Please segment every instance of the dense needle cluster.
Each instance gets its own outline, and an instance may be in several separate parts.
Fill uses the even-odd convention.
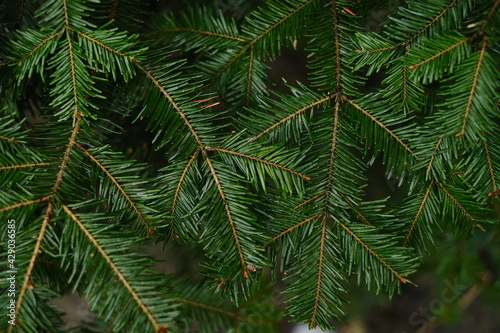
[[[500,195],[500,113],[498,109],[500,0],[364,1],[291,0],[245,1],[231,8],[231,2],[215,1],[47,0],[43,1],[3,1],[0,8],[0,225],[15,220],[15,297],[1,297],[0,309],[5,309],[13,299],[15,324],[0,320],[1,332],[59,332],[62,312],[48,301],[69,292],[79,293],[94,313],[81,330],[97,332],[182,332],[193,328],[202,332],[275,332],[284,314],[315,327],[330,328],[341,319],[353,277],[359,285],[390,296],[416,272],[422,252],[433,251],[433,239],[446,230],[458,238],[493,229]],[[154,260],[140,251],[140,245],[172,242],[202,249],[204,260],[194,276],[158,274]],[[286,89],[276,89],[268,75],[284,51],[307,54],[307,82],[285,82]],[[370,182],[368,170],[374,163],[384,167],[386,179],[396,180],[392,196],[384,199],[368,200],[365,189]],[[2,265],[8,262],[9,232],[2,226],[0,242]],[[384,12],[384,22],[376,32],[371,29],[370,16]],[[9,281],[2,276],[0,290],[9,290]]]

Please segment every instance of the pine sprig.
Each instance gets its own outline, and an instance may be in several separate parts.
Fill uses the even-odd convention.
[[[153,23],[154,35],[170,36],[177,43],[181,44],[188,50],[192,49],[209,50],[213,48],[233,48],[248,41],[240,36],[239,28],[233,19],[228,18],[220,11],[214,11],[206,7],[201,6],[199,7],[191,7],[178,18],[161,14]]]
[[[427,186],[423,188],[417,196],[418,200],[411,200],[415,202],[408,201],[408,207],[404,207],[401,211],[401,215],[406,215],[407,213],[410,217],[409,221],[410,221],[409,225],[406,229],[404,241],[403,245],[409,245],[411,239],[415,239],[419,248],[426,248],[425,239],[426,241],[425,235],[432,234],[431,223],[424,223],[427,221],[432,221],[434,225],[438,221],[437,216],[439,207],[437,204],[437,199],[434,191],[435,185],[434,180],[431,180]],[[432,238],[430,240],[432,243]]]
[[[304,127],[307,122],[306,117],[301,116],[307,112],[313,112],[315,107],[321,106],[321,104],[329,102],[335,95],[321,96],[309,90],[301,91],[296,90],[297,96],[292,96],[277,94],[282,101],[274,101],[274,113],[269,115],[267,114],[262,115],[258,122],[251,123],[250,126],[255,126],[255,132],[259,131],[253,138],[254,141],[267,134],[273,139],[275,135],[285,134],[284,136],[276,138],[278,140],[286,140],[290,139],[290,134],[296,133],[296,130]],[[282,125],[288,128],[281,131],[274,131],[275,128]],[[265,129],[262,125],[267,125]],[[255,117],[260,116],[256,113]],[[277,110],[283,110],[281,113]],[[242,119],[248,119],[246,117]]]
[[[393,17],[389,18],[396,24],[390,27],[388,33],[394,36],[395,39],[402,41],[407,45],[411,45],[414,43],[419,42],[421,37],[426,36],[433,36],[438,29],[445,30],[459,27],[469,8],[472,6],[471,1],[445,0],[435,0],[423,3],[415,1],[408,2],[406,7],[400,7],[398,17]]]
[[[335,245],[338,236],[327,227],[328,216],[322,215],[315,220],[310,226],[312,234],[302,245],[303,253],[298,259],[296,264],[308,268],[289,276],[289,279],[299,279],[302,283],[291,283],[285,291],[293,295],[290,299],[288,308],[295,320],[302,320],[308,322],[311,327],[321,326],[326,327],[332,326],[333,319],[338,321],[342,311],[337,305],[345,302],[346,300],[343,294],[346,290],[345,279],[341,269],[342,265],[338,249]],[[311,296],[311,288],[313,293]]]
[[[352,100],[348,99],[347,102],[353,106],[354,108],[358,110],[379,128],[385,132],[397,142],[397,144],[409,153],[411,154],[415,153],[413,151],[398,134],[389,127],[399,123],[401,120],[397,119],[392,114],[390,121],[388,118],[384,119],[383,114],[379,113],[378,117],[382,118],[382,121],[375,116],[367,110]],[[400,126],[400,131],[405,133],[409,129]],[[377,142],[381,142],[383,140],[376,140]],[[403,117],[402,121],[407,121]]]
[[[28,266],[26,270],[22,284],[21,284],[19,293],[17,298],[16,305],[15,313],[16,317],[20,314],[25,298],[26,294],[31,282],[30,281],[34,272],[35,262],[37,258],[41,252],[41,246],[44,239],[45,234],[52,215],[53,207],[50,203],[48,203],[44,217],[36,238],[36,242],[34,245],[32,254],[28,262]],[[10,324],[6,332],[11,333],[15,326]]]
[[[263,54],[269,55],[273,58],[280,53],[281,44],[286,41],[296,39],[295,33],[298,29],[305,16],[314,4],[315,0],[288,0],[284,2],[272,1],[267,2],[266,7],[262,7],[253,12],[253,15],[249,16],[243,29],[242,33],[249,41],[247,48],[254,47],[259,56]]]
[[[254,217],[249,211],[245,211],[245,207],[248,207],[252,199],[241,195],[242,186],[238,185],[233,181],[239,178],[237,174],[228,170],[224,170],[221,165],[215,164],[205,151],[205,161],[210,173],[218,195],[218,203],[214,211],[209,213],[214,216],[219,215],[226,224],[221,231],[220,221],[213,219],[206,230],[206,239],[211,247],[209,256],[217,255],[218,266],[223,265],[229,268],[229,275],[231,279],[240,275],[244,276],[245,278],[249,276],[249,265],[260,268],[265,265],[264,259],[256,242],[250,236],[258,238],[261,242],[262,238],[257,228],[258,224]],[[227,233],[230,237],[232,245],[228,245],[228,240],[221,238],[215,238],[216,233]],[[222,280],[228,280],[225,276],[216,276]],[[220,270],[214,266],[210,267],[215,271]],[[217,253],[221,251],[222,257]]]
[[[103,259],[115,275],[118,280],[127,291],[132,301],[136,303],[142,314],[147,318],[148,326],[151,325],[154,332],[167,329],[171,326],[167,324],[168,312],[164,310],[172,311],[171,306],[166,298],[162,298],[162,304],[157,302],[161,299],[158,297],[157,284],[149,282],[147,284],[134,282],[138,280],[135,263],[133,267],[126,267],[127,263],[122,256],[114,258],[117,252],[120,248],[112,245],[122,243],[114,239],[96,238],[96,231],[91,229],[76,215],[72,209],[64,205],[62,207],[64,211],[78,227],[91,244],[95,250]],[[137,321],[131,325],[131,330],[143,327],[144,323]],[[115,325],[115,330],[121,330],[123,325]],[[87,289],[94,295],[96,290]],[[121,314],[123,315],[130,315],[130,311]],[[93,221],[99,220],[99,217],[94,217]],[[108,307],[104,304],[103,310]],[[94,300],[99,301],[100,296]],[[122,244],[121,247],[127,248]],[[142,274],[147,273],[143,270]],[[93,306],[98,305],[94,302]],[[106,303],[109,303],[109,299]]]
[[[492,98],[497,85],[495,66],[493,59],[490,54],[486,51],[488,42],[484,41],[481,45],[480,50],[467,59],[457,71],[445,82],[445,89],[449,89],[455,93],[457,97],[446,98],[446,104],[440,104],[444,107],[455,110],[445,121],[443,125],[445,131],[458,137],[464,137],[469,140],[474,141],[482,137],[482,130],[489,131],[492,125],[492,118],[497,108],[494,104]],[[468,83],[463,85],[458,85],[463,80]]]
[[[154,193],[144,193],[144,189],[140,189],[140,194],[129,185],[127,183],[135,181],[134,185],[136,186],[140,184],[138,179],[127,176],[124,171],[126,169],[129,173],[132,169],[132,165],[125,165],[121,163],[115,166],[112,164],[114,159],[118,160],[117,157],[103,151],[90,152],[77,142],[75,142],[76,147],[82,150],[85,155],[98,167],[116,188],[127,202],[145,229],[147,235],[152,235],[153,229],[148,223],[146,215],[143,211],[148,211],[144,207],[135,202],[135,197],[144,196],[148,197],[149,199],[153,197]],[[95,152],[102,156],[96,157]],[[115,200],[116,203],[119,200]]]
[[[435,80],[441,78],[446,72],[451,73],[455,65],[460,62],[462,57],[468,57],[470,50],[468,42],[469,38],[463,36],[458,34],[452,34],[450,33],[443,36],[435,37],[434,36],[432,46],[422,47],[417,47],[410,49],[406,57],[406,62],[412,65],[408,66],[412,71],[414,76],[421,80],[423,84],[427,84],[431,83]],[[424,38],[421,45],[431,44]],[[435,50],[434,46],[439,46]]]
[[[490,200],[496,200],[500,197],[498,173],[500,162],[498,151],[494,148],[498,145],[498,138],[494,136],[488,136],[482,144],[473,148],[474,153],[469,156],[469,158],[463,160],[463,163],[456,168],[466,170],[463,176],[464,182],[475,192],[479,202],[484,202]],[[498,129],[498,125],[495,126],[492,131],[494,134]]]
[[[409,281],[405,278],[413,272],[416,266],[416,259],[410,257],[411,253],[407,248],[399,247],[399,251],[387,250],[388,247],[394,246],[397,240],[393,239],[393,243],[387,243],[390,238],[385,235],[378,232],[375,227],[368,226],[361,224],[356,224],[348,225],[339,221],[338,224],[342,229],[342,233],[346,233],[344,237],[344,248],[348,257],[348,261],[358,266],[358,283],[365,283],[368,287],[373,286],[378,293],[382,288],[386,290],[391,294],[396,290],[399,282],[405,283]],[[413,261],[413,266],[406,265],[408,260]],[[373,272],[372,274],[365,274],[367,269]],[[347,240],[352,237],[353,243]],[[401,265],[404,261],[405,265]]]
[[[18,58],[14,58],[10,59],[11,63],[16,65],[16,69],[20,78],[30,78],[34,70],[36,70],[41,74],[43,71],[46,63],[46,59],[50,54],[55,52],[55,48],[58,42],[57,38],[61,35],[63,31],[49,32],[42,33],[36,30],[30,30],[23,32],[19,32],[16,40],[11,47],[15,49],[17,54],[19,54]]]
[[[392,41],[374,32],[369,33],[357,33],[353,39],[354,44],[356,48],[354,51],[356,53],[352,60],[356,65],[354,69],[357,70],[368,65],[367,75],[370,75],[374,72],[379,72],[381,68],[386,66],[401,54],[402,49]]]

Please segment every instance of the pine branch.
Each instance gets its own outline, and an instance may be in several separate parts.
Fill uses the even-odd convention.
[[[308,66],[312,69],[311,76],[311,81],[312,85],[320,88],[321,90],[339,95],[356,96],[357,94],[354,87],[360,84],[361,78],[353,76],[349,63],[349,59],[346,55],[352,53],[352,41],[350,33],[353,34],[358,31],[358,27],[352,20],[352,15],[340,8],[342,1],[331,1],[313,15],[314,19],[312,34],[316,37],[309,42],[307,50],[316,55],[311,60]],[[333,80],[325,79],[329,77],[334,78]]]
[[[471,37],[465,37],[459,34],[452,33],[448,33],[443,35],[433,37],[432,42],[423,37],[422,44],[431,44],[425,48],[418,46],[409,50],[406,56],[406,61],[411,64],[409,68],[412,72],[412,76],[419,79],[425,84],[431,83],[437,79],[441,78],[446,72],[451,73],[458,62],[463,58],[469,56],[470,50],[469,42]]]
[[[500,192],[500,188],[496,181],[495,174],[495,170],[493,166],[493,161],[490,154],[490,149],[488,145],[487,141],[484,141],[484,146],[485,152],[488,168],[490,174],[492,186],[492,191],[487,195],[492,195],[497,198],[499,196]]]
[[[154,230],[147,222],[144,215],[138,207],[134,201],[117,179],[113,175],[99,160],[80,144],[78,142],[74,142],[74,145],[81,149],[85,154],[87,156],[101,169],[112,182],[130,205],[145,228],[148,236],[151,235]]]
[[[397,272],[395,268],[383,258],[380,255],[377,250],[372,247],[366,243],[363,239],[358,236],[355,231],[351,229],[345,224],[339,221],[337,221],[342,228],[361,246],[369,252],[375,259],[377,261],[393,275],[397,278],[398,281],[405,283],[409,280],[404,279],[408,274],[402,274]]]
[[[464,170],[460,176],[459,183],[462,187],[471,191],[478,202],[477,206],[486,206],[498,199],[500,192],[498,188],[499,184],[498,174],[500,157],[498,150],[498,139],[493,135],[483,133],[485,138],[483,142],[479,142],[470,148],[471,154],[463,158],[461,162],[456,166],[456,170]],[[498,124],[491,130],[494,134],[498,129]]]
[[[458,136],[465,136],[465,129],[468,121],[472,106],[473,100],[475,96],[474,96],[477,92],[477,87],[479,74],[482,66],[487,44],[485,40],[482,45],[477,63],[474,74],[469,96],[468,96],[464,112],[463,120],[460,132],[455,135]]]
[[[17,142],[17,140],[13,138],[3,137],[5,136],[0,136],[0,140],[4,140],[12,142]]]
[[[264,39],[274,31],[284,24],[288,20],[299,13],[315,1],[313,0],[294,0],[296,1],[289,0],[290,4],[280,4],[272,2],[268,4],[269,13],[264,13],[269,16],[264,19],[258,18],[249,18],[249,25],[247,29],[243,34],[248,36],[244,39],[248,41],[244,47],[237,53],[232,56],[230,60],[213,75],[214,79],[218,77],[225,71],[237,60],[249,50],[253,50],[254,46]]]
[[[45,201],[49,200],[47,199],[49,198],[45,197],[43,198],[42,198],[34,200],[30,200],[16,203],[8,206],[2,207],[0,209],[0,213],[3,212],[11,210],[25,206],[28,206]]]
[[[291,227],[288,228],[277,235],[268,243],[263,245],[263,247],[267,247],[268,245],[282,237],[292,231],[302,226],[303,225],[316,219],[322,215],[322,213],[318,213],[295,224]]]
[[[435,54],[421,61],[410,66],[410,70],[421,66],[438,58],[449,52],[454,49],[460,46],[469,40],[469,38],[464,38],[447,47]]]
[[[277,235],[272,238],[272,240],[262,246],[262,248],[266,248],[272,243],[281,238],[295,229],[313,220],[323,214],[320,212],[297,223],[289,227],[288,227]],[[285,217],[292,219],[291,213],[298,210],[303,207],[308,205],[321,197],[326,194],[326,192],[322,192],[302,201],[290,209],[284,212],[284,214],[278,216],[278,218]]]
[[[340,26],[338,9],[337,8],[337,2],[332,0],[331,4],[332,22],[332,26],[334,38],[334,42],[335,62],[335,70],[336,74],[335,79],[336,84],[335,91],[338,94],[337,97],[343,93],[342,86],[343,81],[341,49],[340,35],[340,31],[339,26]],[[337,113],[338,108],[338,104],[336,104],[335,108]]]
[[[443,191],[452,201],[463,213],[467,218],[473,221],[474,219],[470,214],[465,207],[463,207],[457,199],[446,189],[442,183],[440,183],[438,184]]]
[[[445,8],[432,18],[429,22],[410,38],[404,43],[409,44],[416,40],[422,35],[433,25],[440,20],[443,16],[447,14],[450,10],[458,1],[459,0],[452,0]]]
[[[301,203],[293,207],[293,209],[297,209],[312,202],[318,198],[319,198],[327,193],[326,192],[322,192],[318,194],[313,196],[310,198],[301,202]]]
[[[184,303],[190,306],[197,307],[210,312],[216,312],[228,317],[235,318],[233,319],[249,322],[253,322],[261,324],[273,324],[271,323],[260,319],[243,316],[239,313],[240,309],[238,309],[234,312],[229,311],[216,307],[206,304],[182,298],[176,297],[177,301]]]
[[[168,29],[180,29],[177,31],[191,31],[193,35],[181,41],[190,47],[202,51],[210,45],[210,52],[217,48],[218,56],[210,58],[200,63],[199,68],[209,76],[211,81],[218,85],[227,79],[224,85],[230,89],[225,97],[229,102],[241,103],[234,99],[233,94],[240,90],[247,96],[245,101],[258,101],[262,95],[266,94],[266,84],[267,76],[264,71],[266,67],[265,61],[268,57],[273,58],[281,52],[281,44],[293,37],[296,31],[295,27],[299,27],[309,9],[316,2],[312,0],[292,0],[281,2],[273,0],[264,7],[257,9],[253,14],[248,16],[246,24],[242,28],[243,32],[238,35],[233,22],[228,22],[223,19],[213,21],[205,19],[207,10],[191,10],[181,23],[173,23],[167,18],[164,23]],[[224,38],[226,41],[219,41],[221,33],[224,36],[228,35],[235,38]],[[197,34],[200,29],[194,28],[195,25],[201,26],[203,34]],[[197,37],[207,41],[205,45],[193,37]],[[221,50],[217,47],[211,45],[221,45]]]
[[[358,110],[360,111],[373,122],[378,126],[388,133],[391,137],[395,139],[398,144],[411,154],[413,155],[414,153],[412,149],[393,131],[386,126],[385,124],[375,117],[367,110],[362,107],[350,99],[347,99],[347,102],[353,106]]]
[[[28,31],[19,33],[18,40],[12,45],[14,47],[25,53],[19,58],[8,61],[9,64],[17,64],[16,69],[20,72],[22,76],[26,76],[31,77],[33,70],[37,68],[41,71],[45,63],[45,59],[50,52],[53,52],[54,47],[58,37],[62,34],[63,29],[48,35],[41,34],[37,31],[29,30]]]
[[[73,118],[75,122],[77,118],[77,115],[80,115],[78,109],[79,100],[78,96],[77,87],[76,76],[75,61],[73,51],[73,46],[70,38],[68,35],[68,44],[69,54],[70,64],[71,76],[73,95],[74,110],[72,118]],[[68,21],[68,19],[66,16],[66,20]],[[80,114],[83,115],[83,113]],[[75,125],[75,123],[72,124]]]
[[[379,72],[381,68],[391,63],[401,53],[401,49],[400,45],[396,44],[392,41],[383,37],[376,33],[364,33],[366,34],[357,33],[353,39],[356,49],[354,50],[355,54],[351,62],[356,64],[353,70],[358,70],[363,67],[368,65],[367,75],[371,75],[374,71]]]
[[[484,20],[480,30],[482,32],[484,32],[489,23],[490,23],[493,16],[496,12],[498,8],[500,5],[500,0],[496,0],[495,2],[488,12],[488,13]]]
[[[255,44],[262,40],[272,32],[276,30],[286,22],[312,4],[315,0],[300,0],[298,1],[288,0],[287,3],[269,2],[265,12],[262,7],[260,11],[261,16],[257,15],[248,19],[249,25],[245,33],[253,37],[248,44],[247,48],[251,47]],[[263,15],[267,16],[265,19]]]
[[[67,27],[71,26],[70,25],[70,21],[69,17],[68,8],[67,0],[63,0],[62,2],[64,15],[65,25]]]
[[[61,164],[60,164],[56,179],[55,180],[54,185],[51,192],[52,197],[58,190],[61,185],[64,176],[64,172],[69,162],[69,160],[73,147],[76,142],[76,138],[80,130],[81,126],[81,121],[79,117],[77,117],[74,126],[63,156]]]
[[[176,300],[184,305],[185,312],[183,314],[195,322],[181,327],[185,330],[193,329],[196,323],[203,324],[196,328],[196,329],[204,333],[208,333],[220,330],[224,330],[234,327],[243,331],[275,332],[277,326],[273,319],[272,321],[272,316],[278,313],[274,308],[268,297],[269,288],[265,285],[260,285],[258,289],[254,290],[250,299],[239,306],[236,306],[221,299],[207,289],[205,284],[194,285],[191,283],[182,283],[175,288],[181,290],[183,297],[176,297]]]
[[[210,147],[206,146],[205,149],[207,151],[216,151],[232,155],[244,157],[244,158],[256,161],[260,163],[268,165],[273,167],[279,169],[283,170],[292,174],[294,174],[306,180],[311,180],[309,179],[311,178],[304,174],[298,172],[290,168],[280,164],[247,154],[246,154],[231,150],[217,147]]]
[[[252,82],[253,72],[255,71],[254,66],[254,49],[253,44],[250,48],[249,55],[249,63],[247,75],[246,94],[246,101],[247,105],[249,104],[252,87]]]
[[[335,95],[330,95],[321,98],[291,113],[287,116],[281,119],[258,134],[252,139],[252,141],[256,141],[258,139],[271,131],[277,127],[283,124],[293,118],[309,110],[314,107],[326,102],[332,99]]]
[[[361,212],[356,206],[355,203],[354,203],[342,193],[339,194],[342,196],[342,197],[356,213],[366,225],[372,225],[372,224]]]
[[[406,246],[408,245],[411,237],[413,237],[414,231],[420,219],[426,205],[429,199],[429,196],[434,184],[434,180],[431,180],[431,181],[424,194],[421,200],[419,200],[420,204],[405,236],[405,239],[403,245]]]
[[[246,43],[250,42],[249,40],[242,38],[241,38],[227,34],[219,33],[208,31],[180,27],[178,28],[162,29],[158,31],[158,33],[179,32],[189,32],[197,34],[220,37],[221,38],[233,40]]]
[[[0,171],[12,169],[27,168],[29,168],[39,166],[48,166],[53,164],[51,163],[45,163],[42,162],[38,163],[33,163],[17,165],[1,166],[0,167]]]
[[[458,137],[464,137],[472,142],[482,137],[483,130],[489,131],[493,124],[491,117],[495,117],[493,112],[496,108],[490,96],[493,96],[497,85],[496,82],[497,73],[493,70],[494,64],[490,54],[487,51],[488,42],[485,40],[481,42],[480,50],[464,61],[458,70],[447,80],[444,88],[451,89],[456,97],[452,98],[447,98],[440,106],[446,106],[455,112],[448,115],[450,116],[443,120],[443,130]],[[477,126],[480,122],[482,126]]]
[[[388,69],[388,75],[383,82],[387,86],[382,92],[392,110],[396,111],[402,109],[404,114],[407,115],[414,111],[414,110],[422,112],[426,97],[423,87],[418,78],[401,59],[396,59],[392,67]],[[402,55],[406,56],[408,52],[405,50]]]
[[[444,27],[458,27],[469,8],[469,1],[447,0],[424,3],[415,1],[411,1],[406,8],[400,7],[399,17],[391,17],[391,20],[396,24],[389,29],[389,33],[404,43],[404,45],[412,46],[415,42],[419,41],[422,36],[432,36],[440,25]],[[394,28],[399,25],[399,28]],[[402,26],[406,29],[401,29]]]
[[[127,34],[120,32],[116,29],[110,30],[93,31],[94,36],[78,31],[78,36],[83,38],[87,45],[91,55],[89,61],[93,62],[94,56],[97,61],[95,67],[98,68],[102,66],[107,66],[107,73],[111,72],[115,80],[115,68],[119,71],[125,80],[127,81],[135,75],[133,70],[134,64],[141,66],[140,61],[145,59],[143,54],[147,48],[138,48],[137,35],[128,36]]]
[[[169,33],[177,33],[173,36],[175,41],[189,49],[198,48],[204,49],[205,48],[233,47],[249,41],[240,36],[239,29],[234,20],[224,16],[222,12],[218,11],[213,11],[210,7],[198,6],[188,8],[188,10],[179,17],[162,15],[159,17],[157,22],[153,22],[154,35],[169,35]]]
[[[329,150],[329,162],[327,175],[326,192],[324,200],[324,209],[325,213],[328,212],[328,205],[330,201],[331,191],[332,191],[333,177],[337,156],[336,156],[338,140],[339,122],[339,118],[340,102],[338,96],[335,101],[334,111],[333,116],[333,122],[331,138],[331,142]]]
[[[101,47],[119,56],[127,59],[131,61],[136,61],[138,60],[134,57],[130,55],[124,53],[116,49],[89,35],[79,31],[77,31],[77,34],[100,47]]]
[[[170,328],[168,325],[163,325],[159,322],[158,322],[148,306],[142,298],[130,283],[127,277],[124,276],[120,269],[92,233],[88,229],[85,225],[74,213],[67,205],[63,205],[62,208],[78,226],[99,253],[105,260],[116,275],[118,279],[124,286],[145,315],[151,323],[155,332],[156,332]]]
[[[175,193],[173,197],[172,207],[171,211],[173,216],[175,214],[176,204],[178,200],[181,187],[191,166],[195,161],[201,149],[199,146],[192,155],[182,172],[180,176],[175,189]]]
[[[321,233],[319,247],[319,254],[318,258],[319,262],[317,264],[318,269],[316,283],[314,290],[314,306],[312,310],[312,314],[310,319],[309,324],[311,328],[315,328],[320,322],[321,324],[321,319],[318,319],[319,306],[321,302],[324,298],[322,295],[322,288],[324,269],[323,262],[325,258],[325,245],[327,221],[327,216],[323,215],[321,218]]]
[[[239,232],[237,229],[236,225],[223,188],[214,166],[210,158],[206,152],[206,150],[202,150],[207,164],[213,177],[213,179],[217,187],[217,190],[223,203],[224,207],[231,230],[231,232],[237,251],[241,265],[242,271],[248,275],[247,260],[244,255],[240,239]]]
[[[17,297],[15,315],[17,317],[21,311],[21,307],[25,298],[26,291],[30,284],[30,280],[32,276],[35,267],[35,263],[38,257],[41,252],[41,246],[45,236],[46,231],[50,221],[53,209],[52,205],[49,201],[42,224],[40,227],[39,232],[36,238],[36,242],[30,259],[28,265],[21,288]],[[15,326],[16,325],[9,325],[6,333],[11,333]]]
[[[443,139],[445,138],[441,137],[436,144],[434,150],[433,148],[433,153],[426,168],[426,176],[428,180],[430,176],[429,175],[432,170],[433,170],[432,165],[433,167],[434,160],[436,156],[436,152],[438,151],[440,146],[443,141]]]
[[[450,192],[443,184],[444,183],[439,183],[439,186],[441,189],[451,201],[458,209],[460,213],[464,215],[468,221],[472,222],[474,225],[480,229],[484,230],[484,228],[478,223],[477,223],[475,218],[470,214],[469,209],[466,208],[463,203],[460,202],[459,198],[455,195],[451,193]],[[459,233],[459,230],[455,230],[455,232]]]
[[[204,145],[198,133],[188,118],[185,112],[181,107],[167,91],[154,75],[151,71],[149,71],[143,64],[138,64],[139,67],[157,88],[161,93],[170,103],[186,125],[193,136],[198,146],[203,147]]]

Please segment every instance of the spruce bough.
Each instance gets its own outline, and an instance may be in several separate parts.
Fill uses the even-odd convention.
[[[0,330],[8,332],[59,332],[62,312],[48,301],[67,292],[76,292],[88,303],[94,315],[82,329],[104,332],[182,332],[194,327],[200,331],[275,332],[284,313],[313,327],[331,328],[343,317],[343,305],[349,298],[348,281],[353,277],[368,289],[391,296],[416,272],[422,254],[433,251],[436,236],[450,230],[457,239],[479,232],[487,233],[495,227],[500,189],[500,121],[498,105],[500,4],[498,0],[469,1],[465,0],[400,1],[396,7],[392,1],[268,0],[233,7],[220,1],[210,5],[197,1],[165,3],[167,14],[154,13],[160,5],[132,0],[50,0],[42,1],[6,1],[1,4],[0,103],[0,202],[2,263],[15,271],[15,291],[9,295],[10,275],[2,276],[2,310],[15,303],[14,322],[1,319]],[[194,276],[180,272],[165,276],[154,269],[155,261],[140,250],[143,244],[175,242],[178,247],[202,248],[204,260]],[[307,82],[285,82],[286,89],[277,89],[268,74],[284,50],[307,54]],[[386,179],[395,179],[395,189],[389,198],[368,199],[364,189],[371,180],[367,169],[376,161],[383,162]],[[380,31],[368,31],[370,17],[391,7]],[[281,291],[286,304],[277,301],[276,290]]]

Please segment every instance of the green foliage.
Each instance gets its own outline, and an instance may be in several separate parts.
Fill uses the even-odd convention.
[[[80,294],[95,315],[85,328],[91,331],[130,332],[275,332],[285,312],[293,319],[326,329],[341,321],[351,279],[373,291],[391,296],[415,273],[422,254],[433,251],[432,241],[445,229],[458,239],[493,230],[500,194],[500,115],[498,106],[500,1],[401,1],[379,33],[365,30],[365,20],[377,7],[391,7],[389,1],[276,0],[249,2],[240,8],[195,1],[165,3],[165,14],[155,2],[96,0],[51,0],[43,1],[4,1],[0,8],[0,183],[0,223],[15,220],[15,262],[3,269],[1,309],[15,299],[15,325],[10,325],[2,314],[1,332],[60,332],[62,311],[48,301],[69,291]],[[194,268],[198,276],[163,275],[154,270],[155,261],[138,249],[151,242],[201,245],[205,262]],[[285,51],[308,55],[305,82],[288,82],[282,90],[268,75]],[[397,186],[388,198],[369,199],[371,178],[367,169],[382,160],[387,180],[395,178]],[[11,264],[13,244],[9,227],[1,228],[2,266]],[[8,296],[8,276],[16,270],[15,295]]]

